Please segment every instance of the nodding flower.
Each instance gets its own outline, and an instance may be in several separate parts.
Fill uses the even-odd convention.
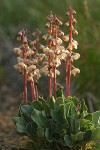
[[[80,70],[77,68],[75,68],[71,70],[71,74],[75,75],[74,76],[80,73]]]

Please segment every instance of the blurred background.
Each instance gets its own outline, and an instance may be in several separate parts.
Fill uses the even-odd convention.
[[[68,19],[65,15],[66,11],[70,5],[77,11],[76,18],[78,22],[76,27],[79,33],[78,37],[76,39],[79,44],[77,52],[81,54],[81,58],[74,63],[76,67],[80,68],[81,72],[77,77],[72,77],[71,86],[71,91],[72,95],[76,95],[79,99],[84,98],[89,108],[90,112],[100,109],[100,14],[100,0],[0,0],[0,107],[1,111],[5,106],[6,108],[6,103],[9,103],[9,108],[10,104],[18,100],[19,100],[19,96],[23,89],[22,77],[17,71],[12,68],[16,63],[16,57],[13,51],[13,47],[19,46],[16,40],[16,36],[19,31],[23,28],[27,28],[30,32],[34,32],[35,28],[39,28],[44,35],[46,32],[44,25],[46,22],[46,16],[52,11],[65,23]],[[45,94],[47,82],[46,84],[43,77],[41,82],[42,86],[39,90]],[[65,82],[63,74],[59,78],[58,82],[62,83],[64,87]],[[65,29],[65,33],[67,33],[66,31]]]

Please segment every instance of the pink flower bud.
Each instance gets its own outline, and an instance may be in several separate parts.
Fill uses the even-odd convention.
[[[73,18],[73,23],[76,24],[77,23],[76,19]]]
[[[74,35],[78,35],[78,31],[74,29],[73,31]]]
[[[18,36],[22,37],[22,33],[23,34],[21,30],[18,34]]]

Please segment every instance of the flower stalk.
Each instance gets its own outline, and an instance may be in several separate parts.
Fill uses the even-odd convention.
[[[33,102],[36,98],[35,89],[34,83],[34,79],[33,81],[31,80],[30,82],[31,88],[32,100]]]
[[[22,50],[23,60],[26,61],[27,61],[27,57],[25,57],[26,50],[26,46],[28,42],[27,37],[27,31],[23,30],[19,32],[18,35],[21,39],[22,37]],[[25,65],[24,67],[24,71],[23,72],[24,76],[23,80],[24,78],[24,103],[27,104],[27,70]]]
[[[50,66],[52,59],[51,61],[50,53],[49,56],[48,61],[49,67],[48,65],[49,69],[49,97],[53,96],[52,95],[52,77],[51,68],[51,64]],[[52,36],[52,32],[53,30],[52,25],[53,27],[52,22],[53,16],[51,11],[50,17],[51,17],[50,23],[49,21],[50,25],[49,34],[49,37]],[[48,40],[48,47],[51,48],[52,46],[52,41],[50,40]]]
[[[77,49],[77,45],[78,45],[77,41],[74,41],[73,38],[73,34],[76,35],[78,35],[78,32],[75,30],[73,25],[77,23],[73,16],[73,15],[77,13],[70,7],[70,8],[66,14],[68,17],[69,15],[69,23],[68,21],[65,25],[68,27],[69,25],[69,44],[67,48],[68,50],[66,62],[66,97],[70,96],[70,87],[71,81],[70,83],[71,78],[71,74],[77,75],[75,74],[80,73],[80,70],[79,69],[74,67],[74,70],[72,64],[73,61],[78,59],[80,56],[78,53],[74,53],[73,50],[73,49]]]
[[[71,73],[70,75],[71,69],[71,63],[70,58],[66,63],[66,96],[67,98],[70,94],[70,85]],[[70,29],[69,38],[70,46],[72,43],[72,16],[73,18],[72,13],[72,9],[71,7],[69,11],[70,17],[69,15],[70,19],[69,23]],[[71,55],[71,50],[69,50],[69,55]]]

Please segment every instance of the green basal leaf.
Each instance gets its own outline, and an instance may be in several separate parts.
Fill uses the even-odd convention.
[[[70,112],[71,102],[69,102],[65,104],[65,106],[66,116],[68,117]]]
[[[40,128],[42,127],[38,128],[37,129],[37,138],[43,138],[44,136],[44,128]]]
[[[83,138],[83,142],[86,142],[91,141],[92,137],[92,131],[90,130],[86,130],[84,135]]]
[[[41,111],[34,109],[31,116],[32,120],[35,121],[38,126],[38,127],[45,128],[47,127],[47,118],[44,116],[43,115]]]
[[[62,127],[60,123],[57,123],[55,124],[56,126],[55,132],[59,134],[61,133],[61,129]]]
[[[34,144],[33,144],[34,149],[42,149],[46,150],[47,149],[55,149],[59,150],[63,148],[68,149],[72,149],[78,150],[83,147],[88,143],[92,141],[92,142],[97,143],[100,139],[100,111],[95,112],[91,114],[87,114],[87,108],[84,100],[80,101],[75,97],[71,97],[65,98],[62,96],[62,92],[58,89],[58,94],[56,100],[52,97],[47,100],[49,101],[46,101],[42,98],[40,96],[38,101],[33,101],[30,105],[26,105],[22,104],[20,107],[20,117],[15,117],[13,120],[17,128],[18,132],[23,133],[31,138]],[[37,144],[38,144],[38,148],[37,148]]]
[[[55,126],[55,132],[59,134],[60,134],[61,137],[64,137],[62,136],[66,135],[67,129],[67,124],[66,123],[64,124],[56,123]]]
[[[79,100],[74,96],[73,95],[72,100],[75,106],[78,106],[79,104]]]
[[[15,117],[12,119],[15,124],[17,128],[17,131],[21,133],[25,133],[26,131],[26,123],[24,119],[20,117]]]
[[[72,126],[70,126],[72,133],[75,133],[75,120],[76,122],[75,118],[72,118],[71,116],[70,121],[70,125]]]
[[[63,92],[61,88],[58,88],[56,92],[56,97],[64,97]]]
[[[26,134],[33,139],[37,138],[36,137],[37,125],[35,122],[30,122],[26,124]]]
[[[100,127],[98,127],[93,130],[92,139],[94,141],[99,141],[100,143]]]
[[[88,110],[86,105],[85,104],[85,100],[83,100],[85,99],[81,100],[80,105],[80,112],[82,117],[84,117],[88,114],[87,111]]]
[[[76,115],[76,113],[75,109],[74,104],[75,103],[71,102],[69,112],[69,117],[70,115],[73,119]]]
[[[94,146],[94,150],[100,150],[100,141],[98,142],[96,142]]]
[[[50,109],[54,109],[55,100],[54,97],[50,97],[47,102]]]
[[[93,116],[93,123],[95,124],[95,128],[96,127],[100,126],[100,111],[97,111],[92,114]]]
[[[48,141],[50,138],[50,133],[49,128],[46,128],[45,131],[45,136]]]
[[[53,138],[52,130],[51,132],[50,128],[46,128],[45,131],[45,135],[46,139],[50,142],[52,142],[54,137]]]
[[[15,124],[19,122],[23,122],[22,121],[25,123],[26,123],[24,119],[20,117],[13,117],[12,120],[14,123]]]
[[[31,115],[33,110],[32,106],[28,105],[22,105],[21,108],[21,116],[23,116],[25,120],[27,120],[31,121]]]
[[[75,120],[75,131],[76,133],[79,132],[80,128],[80,121],[79,120]]]
[[[64,138],[64,140],[67,146],[71,148],[72,147],[73,147],[71,140],[69,136],[70,135],[65,135]]]
[[[42,111],[44,109],[41,102],[39,101],[36,101],[32,102],[32,107],[37,110]]]
[[[78,141],[82,141],[82,140],[84,136],[85,132],[80,131],[78,132],[77,133],[73,135],[72,133],[71,135],[71,139],[73,143],[77,142]]]
[[[63,104],[64,104],[64,99],[62,97],[58,97],[55,101],[54,108],[56,110],[58,110],[60,105]]]
[[[65,113],[64,110],[64,105],[63,104],[59,106],[59,110],[57,111],[58,110],[53,110],[52,108],[51,113],[51,115],[54,120],[55,122],[56,120],[56,122],[61,124],[62,122],[62,124],[65,123],[66,119]]]
[[[83,118],[90,121],[94,120],[93,119],[93,114],[88,114]]]
[[[53,123],[53,119],[49,119],[47,123],[47,125],[49,129],[51,134],[55,133],[55,131],[56,127],[54,121]]]
[[[68,98],[64,98],[64,102],[67,103],[72,102],[72,97],[70,96],[66,97]]]
[[[48,104],[47,103],[43,98],[39,97],[39,101],[40,101],[43,107],[43,111],[44,110],[46,115],[49,115],[50,114],[50,110]]]
[[[86,128],[86,127],[90,122],[90,121],[85,119],[81,119],[80,122],[80,128],[82,129]]]

